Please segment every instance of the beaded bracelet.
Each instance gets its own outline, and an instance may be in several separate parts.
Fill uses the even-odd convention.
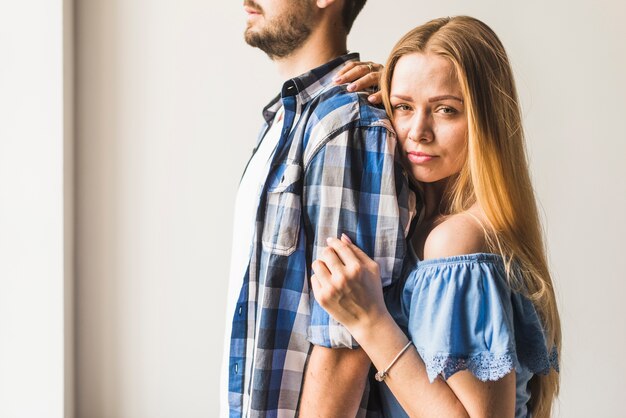
[[[396,356],[387,367],[387,368],[382,371],[380,371],[375,374],[375,378],[378,382],[382,382],[387,377],[388,373],[391,368],[402,355],[409,347],[412,343],[411,339],[409,341],[406,345]]]

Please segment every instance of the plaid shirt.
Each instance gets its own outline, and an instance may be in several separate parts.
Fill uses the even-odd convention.
[[[270,170],[261,194],[249,264],[234,313],[229,362],[229,401],[231,417],[292,417],[296,415],[306,364],[312,344],[335,348],[358,346],[345,328],[329,316],[314,299],[309,287],[311,264],[329,236],[337,237],[345,233],[379,264],[384,286],[399,278],[406,249],[405,238],[412,211],[406,175],[395,155],[396,139],[383,110],[368,105],[363,95],[347,92],[344,86],[332,85],[334,74],[349,60],[359,59],[358,54],[348,54],[284,83],[281,94],[265,108],[263,114],[266,124],[261,134],[261,139],[269,128],[278,109],[284,107],[284,126],[270,165]],[[362,403],[362,414],[367,403],[367,393]]]

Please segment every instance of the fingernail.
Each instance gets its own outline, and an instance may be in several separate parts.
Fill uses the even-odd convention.
[[[374,95],[370,95],[369,97],[368,95],[368,101],[372,103],[376,102],[375,101],[375,97]]]
[[[348,242],[348,243],[352,244],[352,242],[350,238],[344,233],[343,232],[341,236],[343,240]]]
[[[336,77],[332,80],[336,83],[341,83],[342,79],[342,77]]]
[[[353,84],[349,84],[347,87],[347,90],[350,92],[354,91],[356,88],[357,87]]]
[[[328,237],[326,240],[327,243],[330,243],[333,238],[332,237]]]

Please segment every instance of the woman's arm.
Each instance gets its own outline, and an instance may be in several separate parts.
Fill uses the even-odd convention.
[[[378,274],[378,265],[357,247],[345,240],[328,239],[329,246],[313,264],[312,288],[318,301],[333,317],[346,326],[368,355],[378,370],[386,368],[396,355],[406,344],[408,339],[394,321],[385,306]],[[431,384],[428,379],[424,363],[414,347],[410,347],[390,369],[385,381],[409,416],[484,417],[502,417],[514,415],[515,397],[515,372],[495,382],[481,382],[468,371],[458,372],[447,380],[437,379]]]

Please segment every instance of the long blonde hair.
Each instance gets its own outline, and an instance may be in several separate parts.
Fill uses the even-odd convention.
[[[518,99],[512,72],[504,47],[494,32],[481,21],[466,16],[433,20],[412,30],[397,43],[388,59],[381,82],[385,107],[391,118],[393,114],[390,102],[390,89],[395,66],[402,56],[415,53],[434,54],[448,58],[455,68],[463,93],[468,122],[467,158],[461,171],[447,192],[450,199],[449,214],[467,211],[473,204],[478,203],[484,211],[488,222],[489,242],[492,250],[502,255],[511,286],[525,293],[534,304],[542,320],[549,349],[555,347],[560,355],[561,341],[561,329],[553,285],[549,270],[538,211],[529,173]],[[553,400],[559,392],[559,376],[552,370],[547,376],[535,375],[531,381],[531,410],[534,417],[550,417]],[[512,274],[512,265],[518,273]]]

